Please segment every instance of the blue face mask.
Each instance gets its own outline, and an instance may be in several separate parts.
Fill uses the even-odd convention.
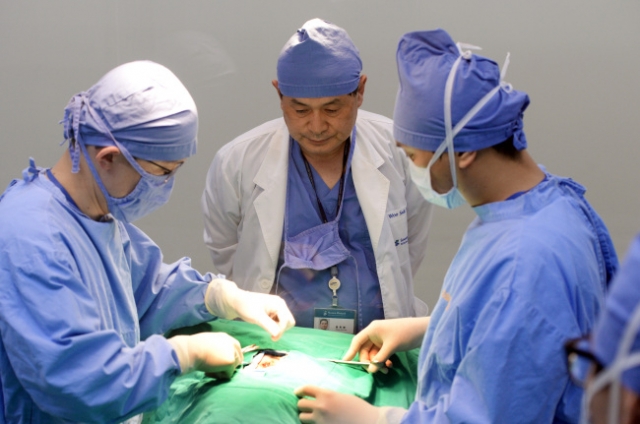
[[[80,146],[93,175],[105,198],[110,212],[115,219],[130,223],[147,215],[168,202],[174,183],[175,179],[173,175],[154,175],[145,171],[130,154],[123,145],[114,140],[123,155],[127,160],[142,177],[134,189],[130,193],[123,197],[117,198],[110,195],[104,186],[83,144]]]
[[[147,215],[168,202],[175,180],[174,176],[169,177],[152,175],[144,171],[138,171],[141,175],[141,179],[131,193],[121,198],[115,198],[106,193],[106,197],[110,212],[116,219],[127,222],[132,222],[142,217]]]

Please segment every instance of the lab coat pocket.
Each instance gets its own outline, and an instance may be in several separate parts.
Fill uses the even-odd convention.
[[[409,260],[409,245],[408,234],[407,211],[406,205],[401,208],[387,212],[387,218],[389,222],[394,243],[400,263],[403,263]]]

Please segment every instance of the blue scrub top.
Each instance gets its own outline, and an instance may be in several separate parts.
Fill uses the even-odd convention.
[[[204,294],[211,276],[202,276],[190,267],[190,259],[184,258],[172,264],[164,264],[159,247],[135,226],[112,220],[98,222],[84,215],[70,199],[67,193],[32,162],[31,167],[24,171],[24,180],[14,180],[0,199],[0,357],[0,422],[115,422],[159,406],[167,397],[170,385],[180,373],[178,360],[171,346],[161,334],[169,330],[213,319],[204,306]]]
[[[531,190],[511,200],[493,203],[474,208],[478,216],[468,229],[446,275],[441,296],[436,305],[421,350],[419,365],[419,385],[416,398],[402,422],[455,423],[499,423],[506,422],[551,423],[578,422],[582,390],[570,382],[563,345],[568,340],[586,334],[593,328],[596,316],[601,310],[606,284],[617,267],[617,259],[607,229],[583,197],[584,189],[573,181],[547,174],[547,179]]]
[[[337,293],[340,307],[357,311],[357,332],[374,320],[384,318],[383,306],[374,253],[363,213],[360,206],[350,170],[350,164],[356,144],[354,140],[350,145],[350,152],[348,158],[342,208],[338,229],[341,241],[351,254],[351,258],[338,265],[338,277],[341,282],[341,286]],[[277,294],[287,302],[296,320],[296,325],[304,327],[313,327],[314,308],[331,308],[332,292],[327,285],[331,277],[330,270],[323,270],[312,274],[302,271],[285,268],[280,272],[277,287]],[[323,223],[316,199],[316,195],[308,176],[299,144],[291,139],[288,184],[288,199],[295,199],[295,203],[287,204],[289,236],[293,236]],[[329,221],[335,220],[339,191],[339,182],[330,190],[310,163],[309,164],[320,201]],[[281,249],[278,265],[279,271],[284,261],[283,250]]]

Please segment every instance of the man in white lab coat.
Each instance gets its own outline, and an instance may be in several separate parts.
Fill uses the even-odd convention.
[[[376,319],[427,315],[428,310],[425,304],[414,296],[413,277],[425,255],[431,209],[412,182],[404,153],[397,147],[392,134],[392,121],[385,117],[358,109],[362,103],[366,81],[357,49],[343,29],[319,19],[314,19],[304,24],[283,47],[278,60],[278,80],[273,81],[281,102],[283,117],[266,123],[240,136],[226,145],[216,154],[208,174],[202,203],[205,219],[204,237],[216,268],[244,289],[283,296],[294,315],[298,325],[319,328],[321,318],[330,320],[329,330],[354,333]]]

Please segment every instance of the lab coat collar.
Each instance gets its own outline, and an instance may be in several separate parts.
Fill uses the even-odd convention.
[[[274,269],[277,265],[282,236],[284,221],[288,167],[289,145],[289,134],[284,123],[272,139],[266,155],[253,181],[263,191],[254,199],[254,205],[268,252]]]
[[[384,158],[367,141],[367,133],[357,126],[357,137],[351,165],[354,184],[360,205],[364,215],[373,249],[377,251],[385,218],[390,185],[390,181],[379,169],[385,162]]]
[[[277,264],[281,244],[285,210],[289,155],[289,134],[283,121],[283,125],[273,137],[265,157],[253,181],[263,191],[255,197],[254,205],[268,252],[275,268]],[[356,142],[351,164],[353,181],[361,208],[366,221],[373,249],[377,250],[385,217],[390,185],[390,181],[379,169],[385,163],[384,159],[366,140],[366,136],[357,125]]]

